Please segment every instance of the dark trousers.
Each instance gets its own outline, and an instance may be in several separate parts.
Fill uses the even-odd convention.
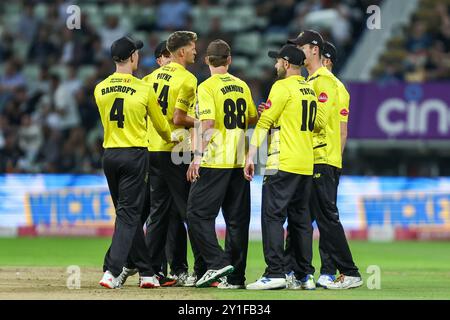
[[[165,250],[161,254],[161,258],[162,264],[161,269],[165,276],[169,274],[169,266],[170,268],[170,274],[175,275],[179,275],[180,273],[188,271],[187,252],[187,231],[184,222],[181,220],[180,215],[176,209],[176,206],[172,203],[169,220],[168,227]],[[146,226],[150,222],[148,221],[149,215],[147,215],[147,219]],[[148,247],[149,243],[147,243]],[[147,231],[148,233],[148,226]]]
[[[312,257],[313,255],[311,251],[311,258],[298,260],[295,258],[295,254],[292,245],[290,230],[290,222],[288,217],[287,233],[285,247],[285,251],[284,255],[286,267],[287,272],[293,271],[295,274],[297,279],[301,279],[309,274],[314,275],[315,269],[312,263]],[[311,246],[312,249],[313,227],[309,228],[302,225],[302,230],[300,234],[301,238],[301,242],[306,246]]]
[[[188,272],[187,251],[187,233],[185,225],[176,209],[173,205],[170,214],[170,221],[167,235],[165,251],[165,263],[163,259],[163,270],[166,269],[165,274],[168,274],[167,263],[170,267],[170,273],[176,275],[180,274],[182,272]]]
[[[311,219],[308,209],[308,204],[310,193],[312,178],[311,176],[290,173],[279,170],[276,174],[264,177],[262,196],[262,225],[263,247],[264,255],[267,266],[264,276],[268,277],[277,278],[284,278],[288,272],[294,269],[297,278],[302,278],[309,272],[305,272],[305,266],[309,266],[312,259],[312,230]],[[290,255],[285,255],[284,238],[284,223],[288,218],[289,230],[289,241],[288,246]],[[290,259],[294,260],[296,268],[292,267]]]
[[[109,270],[116,278],[121,272],[123,267],[128,260],[132,260],[138,269],[141,276],[152,276],[154,273],[149,260],[147,249],[145,243],[144,232],[142,226],[142,216],[145,199],[145,191],[147,186],[148,172],[148,156],[146,148],[114,148],[105,150],[103,161],[104,172],[106,176],[111,196],[115,207],[116,213],[115,228],[111,244],[106,254],[104,261],[104,271]]]
[[[200,177],[192,184],[188,201],[188,219],[194,236],[198,241],[201,254],[205,261],[208,269],[218,270],[229,264],[234,266],[235,270],[227,279],[230,284],[244,284],[247,255],[250,217],[250,183],[244,178],[242,168],[230,169],[201,168],[199,172]],[[215,220],[219,212],[221,207],[226,226],[225,251],[219,246],[215,229]]]
[[[155,272],[160,272],[164,260],[164,256],[167,238],[171,237],[171,241],[173,248],[173,254],[168,254],[167,259],[172,262],[181,270],[171,270],[177,273],[187,270],[186,252],[187,248],[186,230],[184,225],[187,221],[186,214],[190,185],[186,178],[186,173],[188,168],[188,164],[174,164],[172,160],[171,152],[150,152],[150,196],[151,200],[150,213],[147,222],[146,242],[149,249],[152,266]],[[197,244],[191,234],[189,224],[188,231],[195,260],[194,267],[194,272],[201,275],[206,271],[206,267],[200,255]],[[172,222],[174,216],[178,216],[178,225],[173,227]],[[184,232],[179,230],[183,228]]]
[[[172,274],[178,274],[188,270],[187,255],[187,233],[184,224],[176,210],[176,206],[172,203],[170,215],[166,246],[161,256],[162,264],[161,270],[166,276],[168,273],[168,269],[167,264],[169,264]],[[150,183],[147,183],[144,208],[141,217],[141,222],[144,227],[145,232],[147,232],[147,223],[150,213],[150,205],[151,201],[150,196]],[[126,267],[131,268],[137,268],[131,256],[129,256]],[[149,156],[149,162],[150,160],[150,154]]]
[[[339,219],[339,212],[336,204],[337,198],[337,192],[340,175],[340,169],[326,164],[315,164],[314,169],[313,188],[310,201],[310,210],[312,218],[316,220],[320,233],[319,248],[321,259],[321,274],[336,274],[336,267],[340,273],[350,276],[361,276],[355,264],[347,241],[343,227]]]

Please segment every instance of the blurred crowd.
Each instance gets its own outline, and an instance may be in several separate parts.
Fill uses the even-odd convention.
[[[391,40],[385,54],[380,61],[379,70],[375,70],[376,79],[385,82],[405,81],[416,82],[445,80],[450,78],[450,1],[428,0],[422,0],[418,9],[412,18],[410,24],[402,28],[400,35]]]
[[[340,51],[338,68],[344,64],[354,42],[361,32],[366,7],[375,1],[353,0],[336,1],[328,0],[245,0],[187,1],[183,0],[73,1],[30,1],[2,1],[0,5],[0,173],[42,172],[47,173],[92,173],[101,172],[102,143],[103,132],[93,94],[95,85],[114,71],[114,66],[109,56],[109,49],[112,41],[125,34],[130,34],[143,40],[145,44],[140,56],[140,69],[137,77],[143,77],[157,67],[152,53],[157,44],[175,30],[192,30],[198,33],[196,64],[190,69],[201,82],[209,76],[208,69],[203,61],[206,46],[214,39],[221,38],[232,44],[233,63],[231,72],[247,81],[252,89],[255,103],[265,100],[274,78],[273,61],[266,56],[268,48],[279,47],[287,38],[297,36],[300,30],[314,26],[322,32],[325,38],[335,43]],[[81,9],[81,29],[68,29],[65,22],[72,12],[69,7],[76,3]]]

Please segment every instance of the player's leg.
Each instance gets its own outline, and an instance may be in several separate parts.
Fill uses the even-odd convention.
[[[118,175],[117,168],[113,162],[115,160],[110,150],[105,150],[102,165],[112,200],[115,209],[117,209],[117,204],[119,196],[118,179]],[[103,265],[103,272],[109,271],[106,261],[106,257],[109,257],[111,249],[111,244],[106,253]]]
[[[294,276],[294,271],[292,270],[299,269],[296,265],[295,256],[293,252],[291,236],[290,232],[289,221],[286,230],[285,248],[284,255],[284,259],[285,269],[287,273],[287,278]],[[288,281],[289,282],[289,278]],[[288,284],[289,287],[289,283]]]
[[[285,288],[286,284],[284,248],[284,226],[287,216],[287,208],[292,197],[296,190],[299,178],[298,175],[293,174],[279,170],[275,175],[269,175],[264,177],[262,192],[262,207],[261,222],[262,228],[263,248],[265,260],[267,266],[263,277],[254,283],[247,285],[247,289],[266,289]]]
[[[313,231],[310,213],[309,215],[308,204],[311,191],[312,176],[301,175],[299,181],[296,191],[287,209],[288,216],[289,236],[292,263],[295,279],[292,289],[315,289],[314,276],[315,269],[312,265],[312,235]]]
[[[146,149],[126,149],[124,150],[108,150],[108,156],[105,155],[105,171],[112,172],[116,170],[121,173],[117,176],[118,194],[116,213],[115,229],[110,249],[105,258],[105,269],[111,272],[112,276],[116,278],[121,274],[122,268],[126,262],[130,251],[137,228],[140,228],[140,220],[145,198],[147,163]]]
[[[341,274],[349,277],[349,281],[355,279],[355,286],[360,285],[360,274],[353,260],[352,256],[345,234],[343,227],[339,219],[339,213],[336,203],[336,199],[338,176],[336,173],[336,168],[328,165],[315,165],[314,171],[315,175],[313,182],[313,187],[319,201],[320,210],[315,211],[316,219],[319,229],[321,235],[326,234],[325,248],[329,253],[331,258]]]
[[[174,155],[169,153],[164,160],[168,164],[166,173],[165,174],[167,182],[174,200],[174,204],[180,218],[180,220],[187,224],[187,233],[189,236],[190,242],[194,257],[194,272],[199,279],[206,271],[206,264],[200,253],[199,246],[195,238],[191,233],[187,216],[187,205],[190,189],[190,184],[186,178],[186,173],[189,165],[184,163],[180,164],[175,164],[172,160],[173,156],[178,158],[179,154]],[[184,252],[187,252],[187,241],[183,240],[179,243],[177,243],[178,248]],[[179,258],[187,261],[186,255]],[[184,244],[186,247],[182,248]]]
[[[147,178],[146,188],[147,192],[146,193],[144,208],[142,211],[141,217],[140,228],[137,228],[132,247],[127,261],[132,261],[133,265],[136,269],[124,268],[123,275],[123,282],[125,282],[127,276],[134,272],[134,270],[138,270],[140,277],[140,281],[139,285],[144,288],[150,288],[157,287],[159,283],[156,279],[149,279],[155,275],[155,274],[151,264],[150,256],[145,241],[145,235],[143,227],[147,224],[145,220],[149,217],[150,203],[150,191],[149,182]]]
[[[320,234],[319,243],[319,251],[321,263],[320,275],[316,285],[325,287],[327,283],[334,282],[337,269],[335,264],[332,259],[326,242],[331,240],[327,239],[329,233]],[[321,209],[318,197],[315,191],[312,191],[310,199],[310,204],[311,209],[310,211],[313,222],[316,219],[314,212],[319,212]],[[334,200],[336,203],[336,196]]]
[[[187,213],[189,227],[195,241],[199,246],[200,254],[206,263],[208,270],[202,278],[197,281],[196,286],[207,286],[221,276],[224,276],[233,271],[233,268],[227,263],[223,249],[219,245],[215,229],[215,221],[225,196],[225,191],[232,173],[228,170],[205,168],[200,168],[199,173],[200,177],[196,182],[192,183],[189,195]]]
[[[144,231],[141,227],[137,227],[130,254],[130,256],[135,266],[139,273],[139,286],[142,288],[152,288],[160,286],[158,277],[157,278],[153,269],[151,266],[151,262],[150,257],[148,252],[148,248],[145,243],[145,238]],[[128,275],[123,271],[124,276]],[[121,281],[125,282],[124,280]]]
[[[136,266],[136,262],[139,258],[139,254],[137,251],[137,247],[133,244],[137,241],[136,236],[140,236],[137,231],[131,250],[126,263],[120,276],[122,281],[121,284],[122,286],[127,281],[128,277],[132,276],[139,272],[138,268]],[[145,243],[146,221],[148,218],[150,210],[150,186],[149,182],[147,178],[145,198],[144,204],[141,216],[141,224],[143,228],[140,228],[143,230],[144,242]],[[147,267],[149,270],[153,270],[150,265]],[[148,250],[146,246],[145,246],[146,250],[145,251],[148,256]],[[148,258],[146,261],[150,264],[150,260]],[[150,175],[147,170],[147,177]]]
[[[173,200],[167,183],[164,177],[163,169],[164,163],[161,162],[159,158],[159,152],[150,152],[150,169],[149,167],[150,176],[149,180],[151,189],[150,196],[151,202],[150,209],[150,213],[146,223],[147,227],[146,239],[146,243],[148,247],[152,267],[156,273],[162,272],[162,267],[164,256],[164,250],[166,243],[166,239],[170,215],[170,210]]]
[[[320,234],[319,243],[319,252],[321,261],[321,265],[320,274],[323,275],[335,275],[337,270],[335,269],[337,269],[333,261],[326,245],[326,236],[324,237],[323,238]]]
[[[187,233],[186,228],[175,206],[172,206],[171,210],[169,226],[165,251],[167,259],[167,261],[170,266],[170,273],[173,275],[181,275],[179,274],[187,273],[188,269],[187,254]]]
[[[245,280],[245,274],[248,248],[250,216],[250,183],[244,177],[242,173],[242,169],[229,169],[232,173],[222,206],[222,210],[226,225],[225,254],[229,262],[235,268],[234,272],[227,277],[227,282],[219,285],[219,288],[244,288]]]
[[[322,230],[320,233],[319,244],[319,252],[321,260],[321,266],[320,275],[317,281],[317,287],[325,287],[331,283],[335,280],[336,268],[334,262],[329,253],[330,249],[327,244],[327,237],[328,233],[327,233]],[[321,196],[314,182],[316,178],[313,179],[312,189],[309,204],[309,209],[312,221],[316,220],[317,225],[317,215],[324,215],[321,213],[322,207],[321,201]],[[321,230],[319,227],[319,231]]]

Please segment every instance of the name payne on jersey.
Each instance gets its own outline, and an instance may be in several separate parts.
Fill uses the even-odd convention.
[[[172,77],[173,76],[166,73],[158,73],[157,76],[158,81],[160,79],[167,81],[171,81],[170,80]]]
[[[205,315],[206,318],[208,318],[211,314],[213,307],[192,307],[187,304],[183,307],[179,307],[178,314],[183,315]]]
[[[107,88],[102,88],[101,92],[102,94],[103,95],[111,93],[119,92],[126,93],[126,94],[130,93],[131,97],[136,91],[136,90],[130,87],[126,86],[118,85],[114,85],[116,86],[105,87]]]
[[[237,92],[244,93],[244,91],[242,87],[235,85],[229,85],[222,88],[221,87],[221,91],[223,94],[224,95],[231,92]]]

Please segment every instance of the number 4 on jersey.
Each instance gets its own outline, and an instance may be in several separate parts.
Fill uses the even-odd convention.
[[[163,115],[167,115],[168,101],[168,97],[169,87],[168,85],[164,85],[162,89],[158,98],[158,101],[162,109],[162,111]],[[156,94],[158,87],[158,83],[154,83],[154,90]]]
[[[117,124],[118,128],[124,128],[124,122],[125,118],[123,112],[124,103],[124,99],[122,98],[116,98],[114,101],[113,105],[110,112],[110,121],[117,121]]]

